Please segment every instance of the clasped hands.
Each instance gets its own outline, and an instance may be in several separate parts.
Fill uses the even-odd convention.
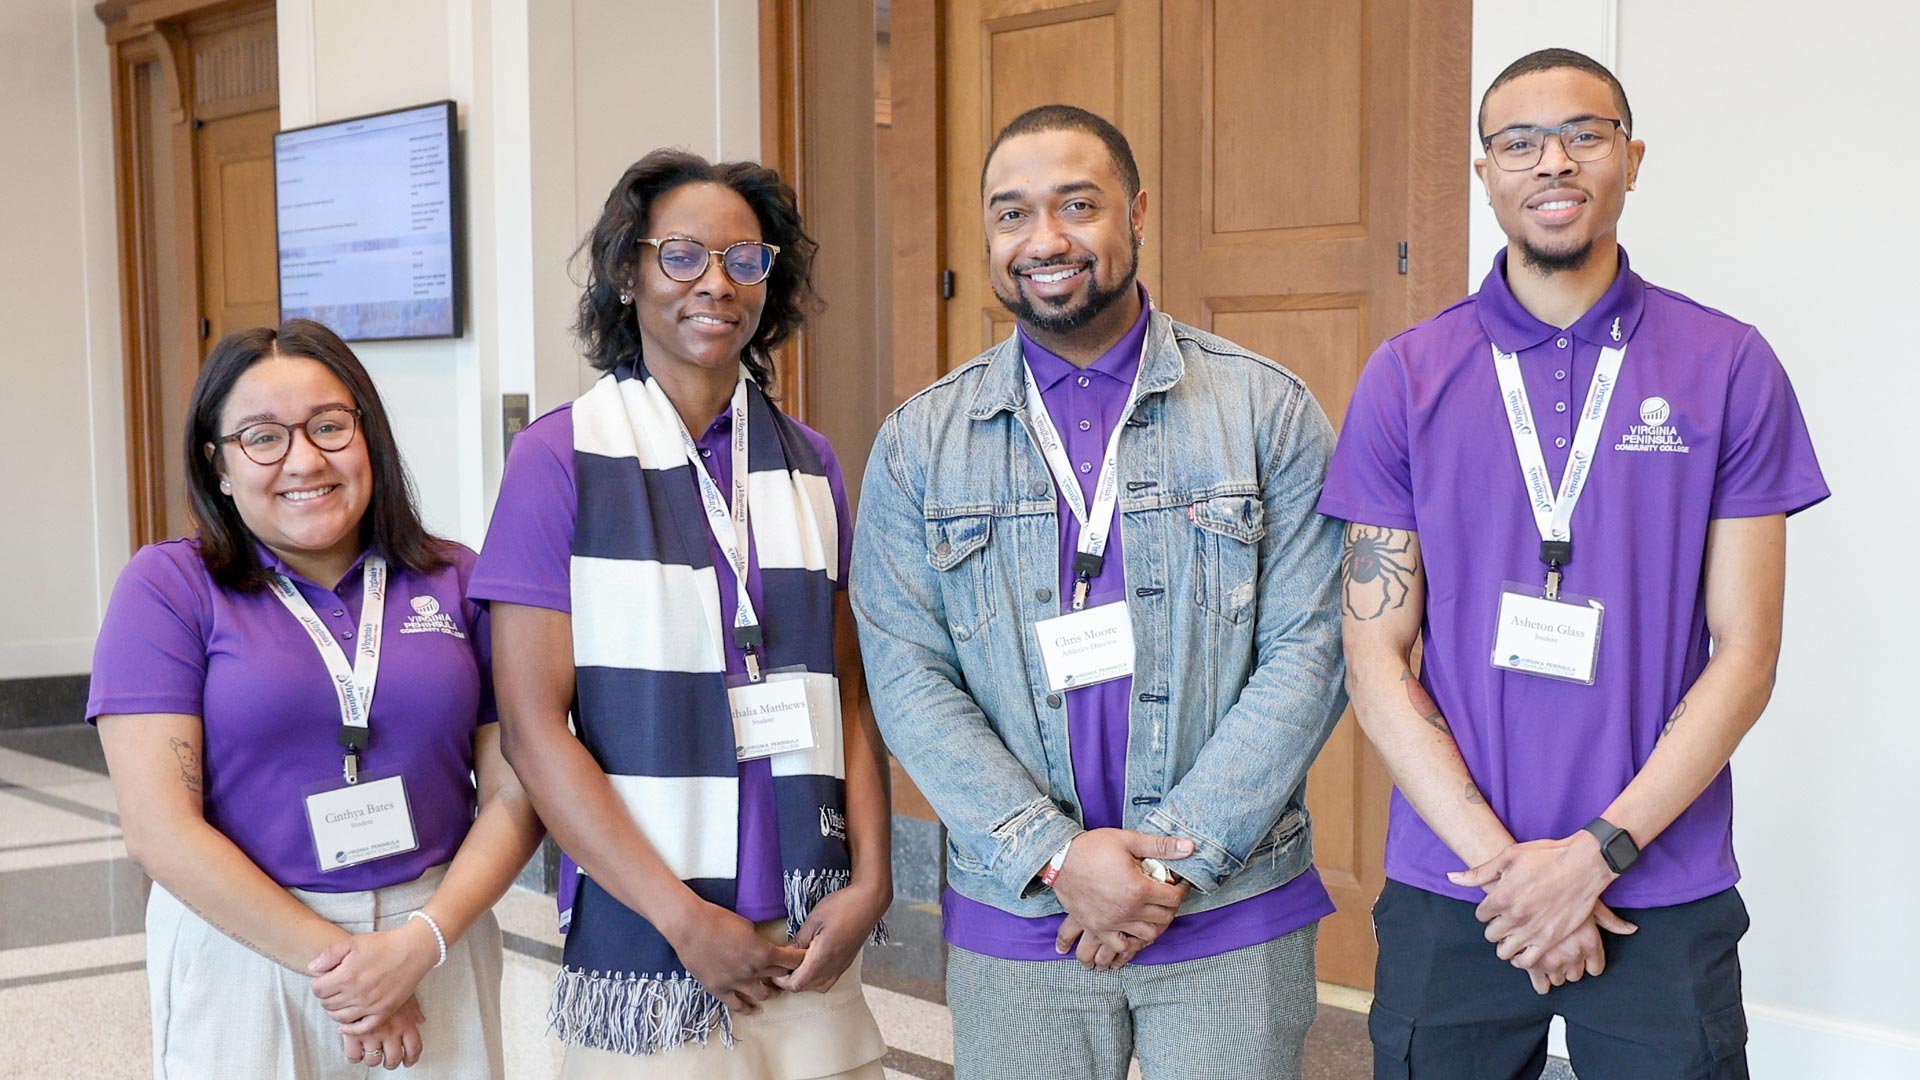
[[[1476,917],[1486,925],[1485,938],[1496,945],[1496,955],[1527,972],[1537,994],[1604,971],[1606,960],[1599,930],[1625,935],[1638,930],[1598,900],[1601,894],[1617,877],[1603,859],[1596,839],[1584,830],[1564,839],[1515,843],[1482,864],[1447,876],[1457,886],[1482,888],[1487,896],[1476,908]]]
[[[379,1065],[389,1070],[417,1064],[422,1048],[420,1028],[426,1021],[413,992],[421,980],[438,962],[439,948],[434,935],[423,920],[412,920],[392,929],[351,935],[332,944],[308,965],[312,991],[339,1027],[345,1058],[351,1064]]]
[[[1109,828],[1086,831],[1075,837],[1052,887],[1067,916],[1056,934],[1055,951],[1063,955],[1073,951],[1084,967],[1112,971],[1124,965],[1165,931],[1189,892],[1188,885],[1158,882],[1141,871],[1141,859],[1178,860],[1193,854],[1193,843],[1187,839]]]

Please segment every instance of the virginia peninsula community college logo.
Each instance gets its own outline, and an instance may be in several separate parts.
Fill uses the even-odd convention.
[[[451,616],[442,612],[438,600],[428,594],[411,598],[409,602],[415,614],[409,617],[399,630],[402,635],[435,632],[447,634],[463,640],[466,636]]]
[[[1615,451],[1673,453],[1690,453],[1690,449],[1672,422],[1672,408],[1667,400],[1659,396],[1650,396],[1641,401],[1639,412],[1640,423],[1629,427],[1622,435],[1614,447]]]

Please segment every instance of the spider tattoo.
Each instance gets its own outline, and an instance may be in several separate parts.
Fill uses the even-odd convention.
[[[1341,564],[1346,609],[1358,620],[1376,619],[1390,607],[1398,608],[1404,605],[1409,591],[1408,577],[1417,567],[1401,562],[1399,557],[1409,555],[1412,543],[1404,534],[1392,529],[1374,529],[1366,526],[1350,525]],[[1361,612],[1362,592],[1367,594],[1366,602],[1371,603],[1371,594],[1377,586],[1380,595],[1370,614]]]

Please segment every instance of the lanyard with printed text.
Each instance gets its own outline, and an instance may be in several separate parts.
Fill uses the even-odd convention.
[[[309,603],[285,574],[274,574],[271,584],[272,592],[308,632],[328,670],[337,696],[341,720],[339,743],[343,748],[343,779],[350,785],[358,782],[358,754],[369,745],[370,708],[378,673],[384,612],[387,565],[383,557],[371,553],[364,559],[362,609],[352,666],[326,625],[321,621]]]
[[[703,508],[710,530],[736,580],[736,604],[733,631],[734,644],[742,650],[749,680],[757,683],[761,677],[758,652],[763,642],[762,628],[749,596],[748,442],[747,379],[744,373],[739,379],[730,403],[731,425],[732,511],[703,463],[700,449],[675,411],[686,454],[700,485]]]
[[[1493,355],[1505,412],[1516,449],[1531,508],[1541,540],[1540,559],[1547,567],[1544,596],[1557,601],[1563,567],[1572,561],[1571,520],[1592,472],[1595,451],[1624,359],[1625,348],[1603,348],[1589,386],[1557,494],[1553,492],[1516,354],[1504,353],[1495,344]]]
[[[1073,610],[1083,610],[1092,577],[1100,575],[1104,562],[1103,556],[1112,530],[1119,483],[1117,459],[1120,436],[1140,397],[1140,381],[1144,366],[1145,344],[1143,340],[1142,357],[1124,407],[1108,440],[1095,487],[1095,497],[1090,509],[1029,365],[1023,364],[1028,406],[1041,452],[1059,490],[1080,527],[1074,563]]]

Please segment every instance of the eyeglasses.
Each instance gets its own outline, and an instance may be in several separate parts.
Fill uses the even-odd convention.
[[[726,276],[740,286],[755,286],[766,280],[781,249],[777,246],[757,241],[744,241],[731,244],[723,250],[707,249],[699,242],[688,238],[641,238],[635,242],[655,247],[662,272],[670,279],[681,282],[696,281],[706,273],[712,256],[719,256]]]
[[[290,451],[294,427],[273,421],[260,421],[216,440],[217,443],[237,443],[248,459],[259,465],[272,465],[284,460]],[[345,449],[353,440],[362,409],[333,408],[316,414],[297,427],[304,430],[310,442],[318,449],[325,452],[335,452]]]
[[[1576,162],[1593,162],[1610,156],[1616,144],[1615,131],[1625,131],[1623,122],[1616,118],[1596,117],[1572,121],[1554,128],[1514,126],[1482,138],[1482,145],[1497,166],[1504,171],[1522,171],[1534,168],[1543,158],[1548,137],[1557,137],[1567,158]]]

